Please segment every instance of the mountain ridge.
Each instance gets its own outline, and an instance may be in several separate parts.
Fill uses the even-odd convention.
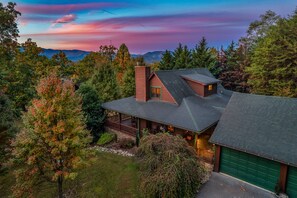
[[[55,54],[60,53],[58,52],[63,51],[66,55],[68,59],[74,62],[76,62],[83,59],[84,57],[90,53],[91,53],[91,51],[87,51],[75,49],[71,50],[62,50],[50,49],[42,48],[43,52],[40,54],[50,58]],[[131,57],[135,58],[141,56],[143,56],[146,63],[149,64],[160,61],[164,52],[165,51],[151,51],[143,54],[131,54]]]

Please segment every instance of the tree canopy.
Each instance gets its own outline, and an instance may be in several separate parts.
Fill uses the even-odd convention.
[[[248,82],[251,86],[252,93],[281,96],[293,97],[297,97],[297,55],[296,51],[297,47],[297,11],[296,9],[293,15],[279,20],[275,25],[270,27],[265,36],[259,41],[254,50],[251,60],[251,66],[247,68],[247,71],[250,75]]]
[[[58,183],[59,198],[63,197],[62,186],[64,179],[73,179],[77,175],[76,168],[83,164],[86,154],[85,150],[90,141],[89,136],[89,131],[85,130],[84,117],[80,107],[81,99],[74,91],[74,85],[69,81],[63,81],[55,75],[51,74],[49,77],[42,79],[37,87],[38,99],[34,99],[28,110],[23,117],[23,129],[17,136],[13,144],[13,160],[16,166],[15,172],[16,178],[16,182],[13,193],[17,197],[31,196],[32,190],[32,186],[36,184],[41,178]]]

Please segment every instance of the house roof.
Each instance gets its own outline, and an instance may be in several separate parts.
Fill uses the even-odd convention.
[[[134,97],[130,97],[117,100],[109,102],[103,104],[103,108],[125,114],[144,119],[160,123],[195,132],[202,132],[217,122],[222,114],[221,110],[225,107],[228,102],[229,97],[221,94],[218,96],[210,96],[206,100],[200,97],[195,96],[191,96],[183,99],[183,100],[179,106],[166,102],[162,102],[158,101],[150,100],[146,102],[137,102]]]
[[[125,98],[109,102],[103,104],[103,108],[122,113],[168,125],[171,125],[179,128],[196,132],[202,132],[214,124],[218,122],[223,110],[227,104],[232,93],[232,92],[226,90],[219,84],[217,93],[207,97],[198,96],[185,81],[182,77],[182,75],[197,74],[202,74],[213,77],[211,73],[206,68],[199,68],[197,69],[178,70],[158,71],[154,72],[159,78],[178,104],[173,104],[166,102],[150,100],[146,102],[137,102],[134,97]]]
[[[195,74],[182,75],[183,78],[194,81],[200,83],[204,85],[214,84],[220,82],[221,82],[221,81],[215,78],[204,75],[202,75],[198,73],[193,73]]]
[[[214,76],[210,73],[208,69],[204,68],[196,68],[194,69],[189,69],[169,70],[160,70],[155,72],[155,73],[159,78],[167,89],[178,104],[181,104],[182,100],[187,97],[197,95],[182,77],[183,75],[198,74],[203,75],[206,77],[214,78]],[[220,91],[224,91],[224,89],[221,85],[218,87]]]
[[[247,94],[233,93],[233,94],[210,140],[210,142],[245,152],[290,165],[297,166],[297,103],[297,99],[270,96],[266,96]]]

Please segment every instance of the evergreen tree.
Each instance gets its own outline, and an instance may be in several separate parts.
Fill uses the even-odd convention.
[[[296,70],[297,66],[297,55],[296,51],[297,47],[297,8],[293,15],[287,18],[280,19],[275,26],[270,27],[265,37],[260,40],[255,48],[253,53],[251,66],[246,69],[250,76],[248,83],[250,84],[252,93],[292,97],[297,97],[297,74]]]
[[[75,178],[77,174],[76,169],[84,163],[84,159],[86,156],[86,148],[90,140],[88,136],[89,132],[85,130],[84,119],[80,104],[82,99],[75,94],[73,84],[69,81],[63,81],[54,75],[41,80],[37,88],[38,98],[33,100],[31,105],[23,117],[23,130],[17,135],[16,139],[13,143],[14,148],[13,152],[14,160],[16,167],[15,171],[16,179],[16,183],[13,190],[14,196],[19,197],[23,197],[32,196],[32,188],[42,177],[50,181],[57,182],[58,186],[58,194],[60,198],[63,197],[62,187],[64,180]]]
[[[159,69],[162,70],[169,70],[173,69],[174,64],[173,61],[173,57],[170,51],[168,50],[167,50],[163,53],[162,58],[159,64]]]
[[[102,108],[100,99],[94,87],[88,83],[84,83],[79,87],[78,92],[82,97],[82,109],[86,118],[86,121],[87,129],[90,130],[92,135],[93,139],[92,143],[96,143],[98,140],[102,132],[104,132],[104,123],[106,116],[103,108]]]
[[[219,71],[218,69],[218,65],[216,57],[216,54],[213,53],[207,45],[207,42],[204,36],[202,38],[198,45],[196,45],[192,53],[192,59],[193,57],[192,64],[192,68],[198,68],[202,67],[207,68],[215,75],[218,75]]]
[[[115,72],[113,68],[110,64],[104,64],[96,71],[90,80],[90,82],[95,88],[102,102],[105,102],[117,99],[120,97],[120,92],[118,84],[116,79]]]
[[[177,69],[184,68],[183,65],[183,57],[182,59],[183,53],[183,47],[181,43],[179,43],[178,47],[174,50],[173,54],[173,58],[172,59],[173,65],[172,69]]]
[[[133,65],[129,65],[131,66],[128,66],[123,76],[123,82],[121,86],[121,93],[122,97],[129,97],[135,95],[135,67]]]

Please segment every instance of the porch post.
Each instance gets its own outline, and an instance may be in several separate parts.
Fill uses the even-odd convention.
[[[220,163],[221,150],[221,146],[219,145],[215,145],[215,159],[214,168],[214,172],[219,172],[220,170],[219,171]]]
[[[136,146],[138,147],[139,146],[140,138],[140,120],[141,119],[137,118],[137,124],[136,139]]]
[[[121,125],[122,119],[122,115],[123,114],[119,113],[119,118],[120,130],[121,132]]]
[[[280,173],[279,182],[281,190],[281,192],[285,192],[286,188],[287,175],[288,171],[288,165],[282,164],[281,165]]]

